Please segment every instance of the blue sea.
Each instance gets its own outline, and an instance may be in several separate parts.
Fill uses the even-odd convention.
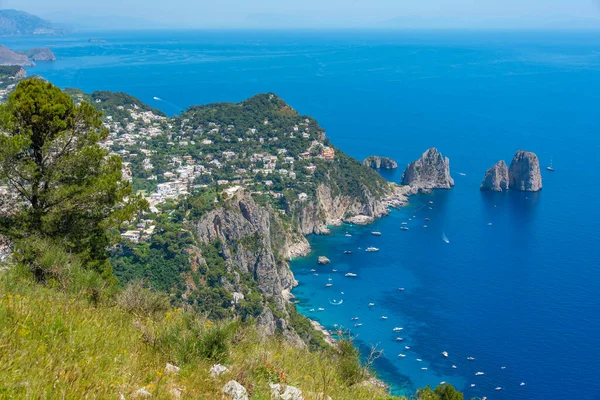
[[[3,44],[16,48],[51,45],[59,60],[28,69],[62,87],[77,87],[87,91],[102,89],[127,92],[172,115],[193,104],[221,101],[240,101],[258,92],[276,92],[300,112],[317,118],[337,147],[360,159],[372,154],[392,157],[400,163],[398,171],[381,173],[388,179],[399,182],[404,165],[433,145],[450,158],[455,188],[411,198],[410,205],[366,227],[346,226],[333,228],[331,236],[309,237],[314,253],[291,264],[300,285],[294,290],[300,311],[331,329],[347,327],[366,354],[373,345],[385,353],[374,365],[380,376],[391,384],[395,393],[410,393],[420,386],[450,382],[466,393],[466,398],[486,396],[490,399],[600,399],[600,242],[600,156],[600,32],[335,32],[225,32],[141,32],[79,33],[64,37],[3,39]],[[519,148],[536,152],[545,167],[552,158],[555,172],[543,171],[543,190],[539,193],[481,193],[478,188],[486,169],[502,158],[509,162]],[[316,256],[325,255],[333,261],[329,266],[317,266]],[[89,38],[104,38],[107,43],[91,44]],[[365,253],[366,246],[377,246],[380,252]],[[348,271],[359,275],[355,278],[343,277]],[[381,231],[381,237],[370,235],[373,230]],[[333,287],[324,287],[330,277]]]

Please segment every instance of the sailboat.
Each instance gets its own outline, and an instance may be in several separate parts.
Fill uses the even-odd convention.
[[[552,165],[553,164],[552,160],[552,156],[551,158],[550,165],[546,167],[547,170],[551,172],[554,172],[554,169]]]

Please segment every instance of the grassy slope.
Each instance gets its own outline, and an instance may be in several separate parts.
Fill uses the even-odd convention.
[[[387,397],[377,390],[346,385],[343,380],[344,373],[332,366],[342,364],[335,351],[311,352],[294,347],[277,337],[261,338],[254,327],[230,323],[221,326],[195,318],[180,310],[173,310],[150,317],[137,317],[114,304],[98,305],[94,306],[82,295],[69,294],[33,283],[13,272],[0,273],[0,398],[117,398],[119,391],[128,399],[139,388],[144,387],[154,394],[154,398],[171,398],[169,391],[175,387],[182,390],[183,398],[206,399],[221,399],[221,388],[229,379],[236,379],[248,389],[252,399],[269,399],[268,382],[281,381],[300,388],[308,399],[320,398],[316,394],[323,392],[335,399],[379,399]],[[224,355],[214,356],[230,367],[231,372],[216,379],[211,378],[208,371],[214,360],[207,359],[203,344],[216,333],[227,332],[229,350]],[[164,375],[164,368],[167,361],[178,365],[182,368],[178,375]]]

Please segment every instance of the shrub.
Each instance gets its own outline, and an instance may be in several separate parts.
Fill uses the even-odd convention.
[[[116,299],[117,304],[123,309],[129,312],[137,315],[150,316],[154,314],[167,311],[170,307],[170,303],[168,295],[163,292],[159,292],[152,290],[142,279],[131,283],[121,292],[118,295]]]

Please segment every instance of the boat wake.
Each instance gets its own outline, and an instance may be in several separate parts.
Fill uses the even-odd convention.
[[[157,98],[156,96],[152,98],[156,101],[162,101],[162,99],[158,97]]]
[[[449,244],[450,242],[450,241],[445,234],[444,232],[442,235],[442,239],[445,243]]]
[[[338,301],[336,300],[330,300],[329,302],[331,305],[338,306],[342,304],[343,303],[343,299],[342,299]]]

